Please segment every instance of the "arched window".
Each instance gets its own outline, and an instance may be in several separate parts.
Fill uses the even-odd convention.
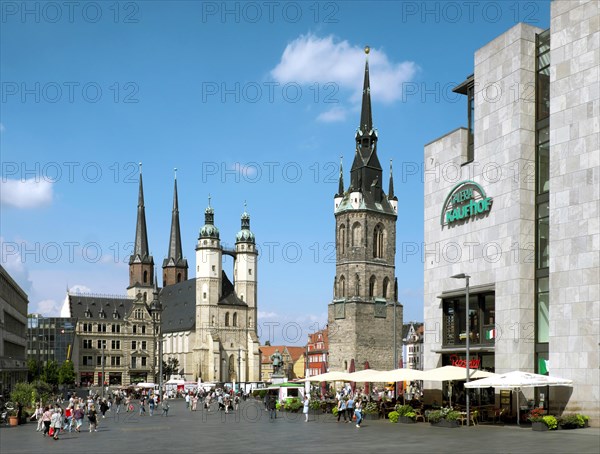
[[[344,361],[344,370],[347,370],[348,368],[348,362],[346,361]]]
[[[182,276],[181,273],[178,273],[177,276],[177,283],[180,283],[181,281]]]
[[[346,253],[345,252],[346,234],[346,226],[343,224],[341,224],[339,229],[339,233],[338,242],[339,240],[338,247],[338,251],[342,254]]]
[[[233,322],[232,322],[234,327],[237,327],[237,314],[235,311],[233,314]]]
[[[357,273],[355,276],[355,296],[360,296],[360,277]]]
[[[340,278],[339,282],[338,295],[340,297],[345,297],[346,295],[345,281],[345,277],[342,275]]]
[[[248,320],[249,326],[251,329],[253,326],[252,321],[252,317],[250,316]]]
[[[165,272],[163,275],[163,288],[166,284],[167,277]]]
[[[143,273],[143,283],[147,283],[148,273],[146,269]]]
[[[383,281],[382,294],[383,298],[389,299],[388,298],[388,293],[389,281],[388,277],[385,277]]]
[[[381,224],[379,224],[374,228],[373,243],[373,258],[383,258],[384,254],[384,230]]]
[[[225,317],[225,325],[226,327],[229,326],[229,312],[226,312]]]
[[[373,274],[373,276],[371,276],[369,283],[369,297],[371,297],[371,298],[375,296],[377,290],[376,287],[376,278]]]
[[[352,227],[352,247],[357,247],[361,245],[362,237],[362,232],[361,225],[359,222],[355,222]]]
[[[215,317],[213,314],[211,321],[211,326],[214,326],[215,324]]]

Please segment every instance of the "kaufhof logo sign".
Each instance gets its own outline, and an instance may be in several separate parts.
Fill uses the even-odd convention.
[[[487,214],[491,209],[493,199],[487,196],[483,188],[478,184],[473,181],[467,180],[459,183],[451,190],[446,199],[443,206],[440,221],[442,226],[448,225],[452,225],[469,220],[470,218]]]

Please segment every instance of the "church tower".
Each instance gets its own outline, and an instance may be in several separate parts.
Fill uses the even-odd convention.
[[[130,257],[129,264],[129,286],[127,289],[128,296],[132,298],[136,298],[137,294],[141,293],[144,302],[150,301],[154,280],[153,274],[154,266],[153,257],[149,254],[145,212],[141,162],[140,164],[139,187],[137,211],[137,216],[135,240],[133,253]]]
[[[210,196],[209,203],[205,211],[205,224],[200,230],[196,251],[196,346],[195,350],[196,359],[195,363],[200,369],[195,373],[206,381],[213,380],[215,376],[220,376],[221,362],[219,355],[220,349],[217,336],[213,338],[211,334],[216,334],[220,325],[218,303],[221,298],[222,284],[222,251],[219,231],[214,224],[214,210],[210,205]],[[214,339],[214,345],[208,345],[205,339]]]
[[[168,257],[163,260],[163,287],[188,280],[188,264],[182,253],[182,248],[179,217],[178,205],[177,178],[175,172],[174,185],[174,190],[172,214],[170,237],[169,242]]]
[[[236,238],[235,249],[236,255],[234,267],[234,280],[235,292],[239,297],[243,301],[248,305],[248,318],[247,325],[249,329],[256,330],[257,304],[257,259],[258,253],[256,250],[255,237],[250,228],[250,216],[245,210],[241,217],[241,230],[237,233]]]
[[[336,274],[334,282],[334,298],[328,308],[330,354],[329,361],[331,370],[347,370],[352,362],[362,365],[368,360],[371,368],[383,370],[397,368],[399,364],[394,364],[394,352],[396,348],[396,357],[401,357],[402,306],[397,303],[395,271],[397,200],[393,193],[393,181],[390,168],[389,195],[385,194],[382,188],[382,168],[377,155],[378,133],[373,126],[370,91],[369,65],[367,60],[365,66],[360,123],[355,135],[355,150],[348,189],[344,188],[342,168],[340,164],[340,179],[338,191],[334,198],[334,212],[336,223]],[[394,327],[396,328],[396,345],[394,349]],[[370,53],[368,46],[364,52]]]

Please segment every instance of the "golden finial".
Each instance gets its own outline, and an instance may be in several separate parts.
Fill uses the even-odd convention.
[[[367,53],[367,56],[370,52],[370,46],[366,45],[368,46],[365,46],[364,51],[366,55]]]

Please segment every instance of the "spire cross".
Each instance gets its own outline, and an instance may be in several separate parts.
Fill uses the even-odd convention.
[[[139,171],[140,176],[142,173],[142,162],[140,162],[138,163]]]
[[[244,211],[247,211],[247,203],[245,199],[244,202]]]
[[[211,200],[211,196],[209,192],[208,197],[208,205],[210,208]]]
[[[177,177],[177,169],[175,166],[174,171],[174,178],[176,181]]]

